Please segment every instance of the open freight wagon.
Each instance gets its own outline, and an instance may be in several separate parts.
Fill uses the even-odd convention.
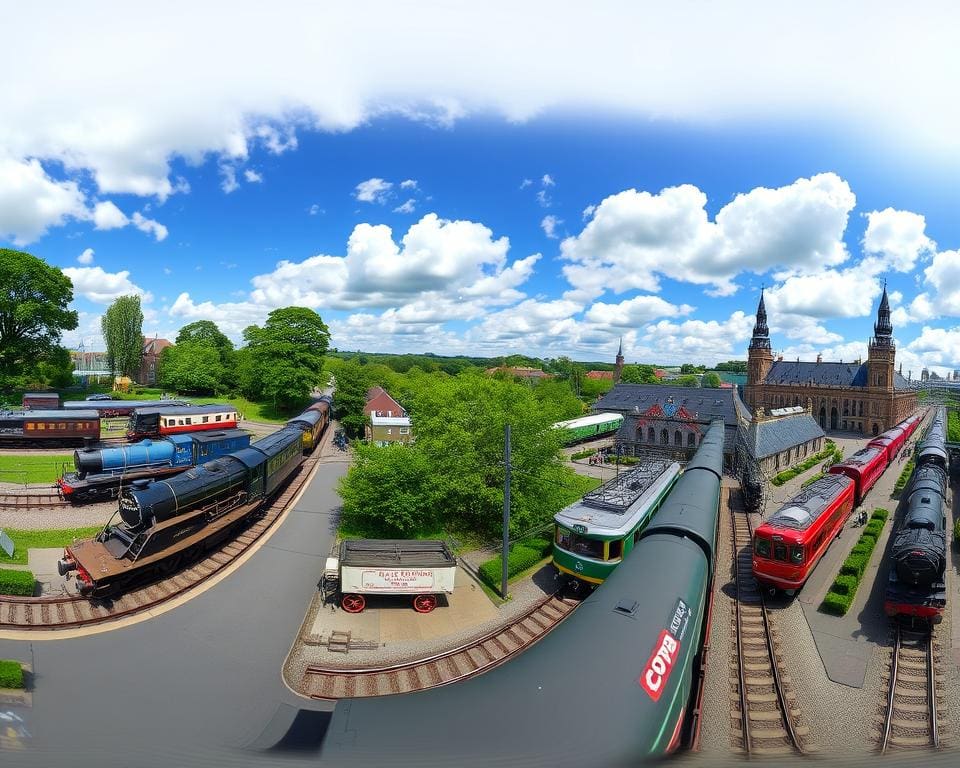
[[[322,584],[324,596],[339,595],[340,606],[349,613],[359,613],[366,607],[366,595],[401,595],[411,597],[414,609],[420,613],[428,613],[437,606],[439,594],[452,594],[454,590],[457,560],[445,543],[441,541],[359,539],[342,541],[338,558],[327,558]]]

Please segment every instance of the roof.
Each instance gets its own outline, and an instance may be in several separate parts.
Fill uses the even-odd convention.
[[[864,387],[868,386],[867,363],[822,362],[792,361],[777,360],[772,365],[763,383],[776,385],[811,384],[815,386]],[[899,372],[894,372],[894,390],[912,389],[910,384]]]
[[[707,425],[716,418],[722,419],[729,425],[736,425],[739,419],[749,418],[749,413],[734,389],[706,389],[654,384],[621,384],[616,385],[607,393],[600,397],[591,408],[596,411],[613,411],[628,415],[638,415],[646,412],[654,406],[659,405],[665,417],[673,418],[681,407],[698,423]]]
[[[371,424],[374,426],[392,426],[409,427],[411,423],[409,417],[391,417],[379,416],[376,414],[371,414]]]
[[[211,413],[218,413],[226,411],[236,412],[236,407],[228,403],[164,407],[160,407],[153,403],[151,407],[137,408],[136,412],[140,415],[159,413],[165,416],[189,415]]]
[[[746,433],[746,447],[754,459],[762,459],[806,442],[824,436],[824,432],[810,414],[803,412],[788,415],[768,420],[751,423]]]
[[[340,553],[340,564],[350,566],[407,567],[439,567],[456,565],[456,560],[444,542],[437,540],[401,540],[355,539],[342,541]]]
[[[7,418],[20,418],[32,420],[51,420],[55,421],[59,420],[76,419],[98,419],[100,415],[96,410],[90,409],[82,409],[66,411],[61,409],[57,410],[51,409],[31,409],[25,410],[19,409],[11,411],[0,411],[0,416]]]
[[[612,380],[614,376],[614,371],[596,370],[593,370],[586,372],[585,377],[589,379],[606,380]]]
[[[609,422],[613,420],[622,420],[623,415],[619,413],[596,413],[585,416],[555,423],[552,427],[557,428],[575,429],[576,428],[601,424]]]
[[[794,530],[805,530],[820,517],[830,504],[854,482],[847,475],[835,474],[827,474],[793,497],[768,519],[764,524],[776,528],[786,528]]]
[[[152,339],[144,339],[143,354],[158,354],[165,348],[174,345],[169,341],[162,338],[156,338]]]

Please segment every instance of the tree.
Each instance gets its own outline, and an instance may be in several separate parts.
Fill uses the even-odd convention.
[[[319,315],[311,309],[300,307],[286,307],[271,312],[262,328],[254,325],[244,329],[244,338],[247,342],[249,371],[244,371],[244,375],[253,375],[260,381],[262,394],[273,401],[274,405],[287,409],[305,400],[313,387],[319,383],[323,364],[323,358],[329,344],[329,331]]]
[[[722,381],[719,375],[714,372],[706,372],[701,379],[701,386],[707,388],[720,388]]]
[[[208,320],[201,320],[184,326],[178,334],[175,346],[164,350],[164,355],[161,360],[161,367],[165,364],[173,368],[172,376],[186,383],[192,382],[194,386],[174,387],[165,380],[162,385],[184,391],[205,391],[213,393],[228,390],[236,384],[237,354],[231,341],[219,329],[216,324]],[[181,360],[208,361],[209,370],[192,374]],[[213,350],[214,358],[207,352],[200,353],[200,349]],[[181,354],[180,350],[189,350]],[[167,354],[168,350],[174,350]]]
[[[165,348],[161,353],[159,382],[164,388],[182,392],[204,393],[213,394],[223,391],[223,383],[226,376],[226,371],[217,348],[209,344],[188,342]]]
[[[335,408],[337,419],[349,437],[359,437],[363,435],[366,419],[363,409],[366,403],[366,394],[371,384],[366,368],[355,359],[340,362],[332,369],[335,380]]]
[[[683,387],[698,387],[699,383],[697,377],[693,374],[680,376],[670,382],[671,385]]]
[[[625,383],[655,384],[659,383],[659,379],[655,375],[655,369],[653,365],[638,364],[625,366],[621,375],[621,381]]]
[[[140,370],[144,342],[142,332],[143,316],[139,295],[130,295],[117,298],[106,311],[101,319],[101,327],[106,346],[108,366],[112,372],[132,377]]]
[[[0,386],[9,387],[12,378],[32,373],[39,362],[62,356],[56,350],[62,331],[76,329],[78,322],[77,312],[67,309],[73,298],[72,282],[58,269],[28,253],[7,249],[0,249]]]

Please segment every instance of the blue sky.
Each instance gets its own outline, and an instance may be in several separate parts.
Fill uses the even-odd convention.
[[[30,47],[52,51],[49,60],[0,84],[0,98],[22,117],[16,127],[0,127],[0,245],[23,248],[65,269],[74,281],[81,326],[64,341],[100,349],[99,316],[114,297],[134,291],[143,295],[147,332],[173,339],[179,326],[206,317],[235,338],[277,306],[310,305],[324,317],[339,349],[612,358],[620,335],[630,362],[710,362],[744,356],[761,283],[765,285],[774,347],[787,357],[849,360],[864,354],[883,279],[887,279],[903,370],[960,368],[960,235],[956,112],[941,96],[958,64],[937,45],[948,19],[905,20],[882,4],[865,28],[856,14],[813,3],[788,40],[756,32],[784,28],[774,9],[745,4],[740,13],[690,22],[689,3],[645,7],[601,2],[590,17],[578,17],[574,6],[534,4],[515,14],[496,4],[477,17],[475,5],[453,3],[431,13],[422,5],[378,5],[378,23],[357,12],[285,5],[275,19],[254,20],[251,5],[227,19],[205,10],[184,31],[185,5],[146,26],[133,8],[114,5],[112,30],[75,10],[44,26],[19,9],[21,28],[38,30],[0,54],[9,66]],[[876,51],[895,40],[899,48],[885,57]]]

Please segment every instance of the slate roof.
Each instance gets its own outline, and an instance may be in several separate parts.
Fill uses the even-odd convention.
[[[867,363],[860,363],[787,361],[779,360],[774,362],[765,380],[764,384],[781,385],[811,384],[816,386],[867,387]],[[910,383],[900,373],[894,372],[894,387],[897,391],[911,389]]]
[[[746,433],[746,448],[755,459],[762,459],[819,437],[823,437],[825,433],[809,413],[805,412],[764,421],[751,423]]]

